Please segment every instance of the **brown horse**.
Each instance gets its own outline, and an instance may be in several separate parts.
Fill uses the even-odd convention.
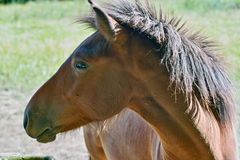
[[[91,159],[96,160],[107,160],[105,159],[114,160],[161,160],[161,144],[160,140],[158,136],[150,126],[137,114],[129,109],[125,109],[115,116],[111,118],[104,121],[98,122],[94,122],[88,125],[84,126],[84,136],[87,147],[90,154]]]
[[[93,122],[102,121],[121,113],[117,119],[108,121],[108,125],[104,125],[110,132],[104,134],[104,129],[101,135],[94,135],[97,131],[91,131],[91,125],[85,129],[87,141],[91,136],[91,132],[96,138],[94,144],[100,144],[99,149],[104,149],[105,155],[98,158],[121,159],[114,155],[114,148],[122,147],[126,148],[138,145],[147,148],[146,144],[154,142],[145,140],[154,140],[156,153],[161,156],[155,159],[174,160],[236,160],[236,139],[234,133],[234,105],[231,92],[231,84],[220,60],[216,55],[212,44],[198,34],[189,34],[184,26],[179,27],[179,19],[173,18],[169,21],[161,15],[157,16],[156,10],[147,3],[146,8],[137,0],[133,2],[120,0],[119,3],[109,4],[102,8],[89,0],[96,15],[87,17],[82,20],[95,27],[97,31],[83,42],[73,53],[60,68],[55,75],[40,88],[31,99],[25,111],[24,124],[27,134],[41,142],[48,142],[53,141],[58,133],[71,130]],[[120,113],[126,106],[137,113],[150,124],[160,138],[161,143],[148,125],[138,117],[132,118],[134,113],[128,110]],[[136,125],[142,127],[146,124],[146,135],[140,137],[141,129],[137,128],[135,133],[130,129]],[[141,159],[141,149],[139,153],[131,152],[135,155],[125,155],[126,159]],[[128,130],[137,138],[139,142],[129,139],[130,143],[126,143]],[[150,136],[152,133],[155,138],[144,137],[141,144],[141,137]],[[113,141],[118,133],[120,139]],[[101,144],[101,140],[109,142]],[[128,149],[123,149],[122,155]],[[149,156],[144,159],[154,159]],[[88,145],[92,143],[89,140]]]

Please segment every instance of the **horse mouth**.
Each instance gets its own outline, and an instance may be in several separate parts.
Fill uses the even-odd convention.
[[[56,138],[56,132],[55,134],[54,130],[50,129],[46,129],[45,131],[40,134],[40,135],[36,137],[36,140],[41,143],[46,143],[54,141]]]

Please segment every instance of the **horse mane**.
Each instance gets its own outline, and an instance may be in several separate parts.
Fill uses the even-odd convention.
[[[119,24],[138,35],[145,36],[150,41],[154,43],[156,47],[156,53],[160,59],[161,63],[165,65],[169,73],[171,85],[175,86],[175,92],[180,92],[184,93],[193,117],[197,117],[197,105],[190,105],[198,102],[210,112],[221,125],[223,125],[233,121],[234,104],[233,102],[231,84],[222,62],[219,57],[215,54],[216,50],[214,42],[210,41],[199,33],[198,32],[194,33],[190,32],[181,21],[181,19],[175,17],[171,18],[164,16],[161,9],[157,12],[156,8],[146,0],[144,4],[138,0],[135,0],[130,2],[126,0],[118,0],[117,2],[111,3],[105,3],[103,7],[104,11],[119,23]],[[83,18],[79,21],[85,22],[96,29],[94,16],[90,15]]]

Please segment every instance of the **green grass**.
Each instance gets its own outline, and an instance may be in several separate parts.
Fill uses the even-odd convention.
[[[15,4],[7,6],[0,5],[0,61],[0,88],[17,88],[23,90],[29,90],[41,84],[53,74],[64,60],[67,58],[76,47],[86,36],[90,34],[90,30],[85,30],[80,24],[72,23],[76,20],[75,18],[79,15],[80,11],[86,10],[86,3],[80,3],[77,1],[55,2],[42,1],[44,2],[31,2],[24,5]]]
[[[33,156],[35,157],[29,157],[31,156],[27,157],[17,156],[3,157],[0,156],[0,159],[3,160],[56,160],[52,157],[48,157],[50,156],[44,157],[37,157]]]
[[[169,6],[176,8],[177,10],[181,9],[188,10],[196,10],[200,11],[213,10],[211,9],[217,10],[238,8],[240,7],[240,0],[173,0],[165,1],[167,0],[162,0],[163,3],[171,4]]]
[[[71,53],[83,39],[87,37],[92,31],[86,30],[79,24],[73,23],[76,17],[81,13],[85,13],[90,8],[86,1],[66,1],[62,2],[56,1],[37,1],[35,2],[29,2],[25,5],[18,4],[4,5],[0,5],[0,84],[0,88],[15,88],[23,90],[32,90],[48,79],[57,69],[61,64]],[[232,75],[240,82],[240,64],[240,40],[240,30],[238,26],[240,26],[240,21],[238,15],[240,15],[240,10],[228,8],[223,10],[216,8],[206,8],[203,10],[195,5],[201,1],[173,0],[163,0],[162,7],[167,11],[188,20],[192,26],[192,30],[197,30],[203,28],[206,33],[221,43],[223,47],[222,52],[229,58],[232,71]],[[204,0],[201,6],[214,2],[209,0]],[[231,4],[236,2],[240,0],[231,0]]]

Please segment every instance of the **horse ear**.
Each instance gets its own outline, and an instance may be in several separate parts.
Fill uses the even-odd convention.
[[[88,0],[92,7],[95,13],[96,19],[96,25],[101,34],[108,40],[110,41],[114,41],[116,37],[116,26],[119,25],[114,19],[109,16],[99,7],[93,2],[90,0]]]

